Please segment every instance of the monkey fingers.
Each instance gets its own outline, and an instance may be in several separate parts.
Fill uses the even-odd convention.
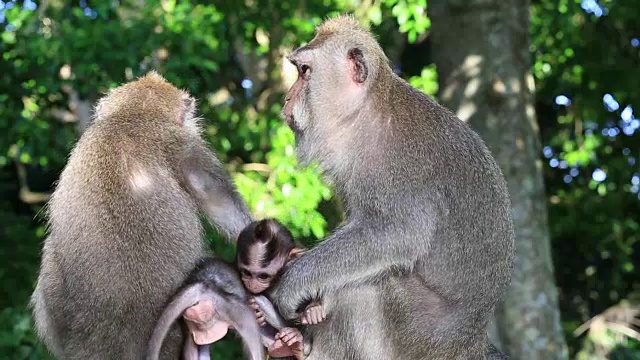
[[[282,328],[278,334],[276,334],[276,338],[281,340],[285,344],[290,347],[291,347],[295,344],[301,345],[303,340],[301,332],[295,328]]]
[[[278,339],[268,348],[268,354],[270,358],[288,358],[293,357],[298,360],[302,360],[306,357],[303,352],[301,343],[296,343],[292,346],[286,345],[283,341]]]
[[[249,303],[250,307],[254,310],[254,315],[255,313],[256,320],[260,326],[264,326],[266,323],[266,319],[265,315],[260,308],[258,304],[253,297],[249,299]]]
[[[283,328],[275,337],[276,340],[268,350],[268,352],[271,357],[278,358],[290,356],[293,356],[297,359],[304,359],[303,348],[303,337],[299,330],[295,328]]]
[[[295,356],[294,353],[291,348],[290,348],[280,340],[276,340],[267,350],[268,354],[270,358],[281,358]]]
[[[301,323],[304,325],[314,325],[320,323],[326,319],[326,314],[323,306],[316,303],[311,303],[304,312],[301,317]]]

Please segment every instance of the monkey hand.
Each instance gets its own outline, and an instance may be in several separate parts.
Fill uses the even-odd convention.
[[[266,323],[266,319],[265,315],[262,311],[258,304],[252,296],[249,300],[249,304],[252,309],[253,309],[256,320],[259,326],[264,326]]]
[[[269,356],[275,358],[294,356],[297,359],[304,359],[305,357],[303,353],[303,337],[299,330],[295,328],[282,328],[275,336],[275,342],[269,347],[268,352]]]
[[[301,324],[306,325],[313,325],[318,324],[326,319],[326,316],[324,308],[321,304],[314,302],[308,306],[300,318]]]
[[[280,314],[284,319],[289,320],[299,319],[301,315],[300,308],[315,298],[319,298],[320,287],[311,288],[310,285],[320,285],[315,282],[314,269],[312,266],[307,266],[307,260],[304,256],[291,263],[290,267],[286,271],[278,282],[272,287],[270,299],[277,308]]]

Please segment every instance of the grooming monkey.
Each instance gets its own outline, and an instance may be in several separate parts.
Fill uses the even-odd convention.
[[[254,360],[264,360],[264,355],[260,331],[253,312],[247,304],[247,295],[236,270],[225,262],[215,258],[204,258],[196,267],[178,291],[172,298],[157,323],[150,340],[146,360],[157,360],[162,343],[171,326],[180,316],[184,316],[191,336],[186,336],[182,359],[187,360],[210,360],[209,345],[224,337],[230,327],[236,330],[241,336],[249,359]]]
[[[298,68],[298,78],[286,95],[282,113],[295,135],[298,155],[303,165],[316,160],[343,200],[346,211],[345,221],[336,231],[289,265],[269,296],[285,319],[296,319],[306,304],[318,298],[331,316],[316,326],[307,329],[313,338],[313,346],[307,360],[344,359],[420,359],[443,360],[499,358],[487,335],[487,325],[497,304],[509,285],[514,261],[514,233],[507,187],[500,169],[480,137],[448,110],[394,74],[383,51],[369,31],[350,16],[340,16],[321,23],[312,41],[291,53],[287,59]]]
[[[227,239],[236,239],[241,230],[252,221],[251,215],[216,157],[200,136],[195,116],[195,100],[187,93],[178,89],[152,71],[145,76],[111,90],[96,106],[94,122],[78,141],[61,176],[48,207],[48,236],[44,243],[40,271],[31,302],[37,332],[52,354],[59,359],[142,359],[156,320],[160,315],[168,298],[174,293],[199,260],[207,254],[199,212],[203,212]],[[183,335],[176,325],[170,332],[161,351],[160,359],[176,359],[180,356]]]

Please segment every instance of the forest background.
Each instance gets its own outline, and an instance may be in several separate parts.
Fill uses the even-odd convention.
[[[279,117],[284,93],[295,75],[282,56],[312,38],[315,26],[328,16],[350,12],[374,31],[397,73],[416,87],[439,100],[480,133],[500,163],[510,188],[517,239],[517,264],[512,285],[491,326],[491,339],[513,359],[640,359],[639,311],[640,287],[640,122],[633,111],[640,106],[640,3],[636,0],[433,0],[247,0],[207,2],[122,0],[118,1],[0,1],[0,264],[0,359],[48,359],[47,353],[35,338],[27,302],[34,285],[45,228],[41,211],[75,142],[90,122],[93,103],[107,90],[155,68],[177,86],[190,90],[198,99],[206,138],[222,159],[256,217],[276,217],[310,247],[341,221],[341,206],[314,167],[303,169],[296,165],[293,134]],[[215,345],[214,352],[222,359],[241,358],[237,341],[231,337]],[[220,255],[228,257],[234,252],[209,227],[207,237]]]

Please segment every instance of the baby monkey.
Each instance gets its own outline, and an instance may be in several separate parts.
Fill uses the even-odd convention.
[[[146,360],[158,360],[162,344],[171,326],[181,315],[184,319],[190,336],[186,336],[183,351],[183,360],[210,360],[209,345],[217,341],[225,336],[229,328],[236,330],[243,340],[247,354],[251,360],[264,360],[264,354],[261,330],[257,324],[252,311],[247,304],[247,294],[239,278],[236,270],[230,265],[219,259],[208,257],[201,260],[190,274],[183,284],[171,299],[157,322],[148,345]]]
[[[149,345],[148,360],[156,360],[163,341],[172,323],[182,316],[189,334],[184,345],[183,358],[187,360],[210,360],[209,345],[225,336],[229,327],[233,328],[241,335],[248,353],[252,360],[260,356],[261,346],[266,346],[271,358],[294,357],[299,360],[304,359],[304,349],[302,333],[298,329],[288,326],[267,297],[269,289],[282,273],[289,261],[302,255],[305,250],[294,243],[293,237],[288,229],[272,218],[250,223],[240,234],[237,243],[236,265],[241,276],[222,260],[211,258],[204,258],[191,274],[166,307],[155,328]],[[318,324],[327,318],[324,309],[317,301],[307,306],[299,320],[304,325]],[[244,287],[250,293],[249,304],[253,311],[253,315],[246,303],[247,296]],[[248,320],[247,310],[251,316]]]
[[[286,324],[268,299],[269,289],[280,277],[284,271],[288,262],[302,255],[305,249],[295,244],[291,232],[284,226],[274,219],[265,219],[251,223],[240,233],[237,243],[237,249],[236,264],[240,273],[242,282],[249,293],[253,295],[249,301],[251,306],[254,310],[258,324],[262,327],[263,335],[272,334],[263,340],[271,357],[278,357],[293,356],[297,359],[303,359],[303,337],[299,330]],[[304,325],[312,325],[317,324],[325,320],[326,316],[324,308],[319,302],[311,302],[298,319]]]

